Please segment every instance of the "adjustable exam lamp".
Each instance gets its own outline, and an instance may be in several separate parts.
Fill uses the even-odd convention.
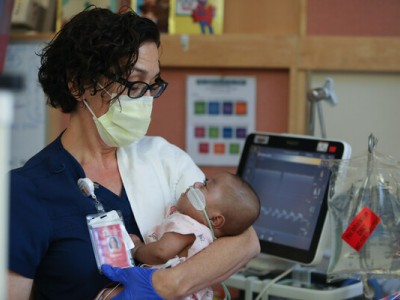
[[[326,138],[326,130],[323,115],[321,104],[322,99],[326,101],[333,106],[337,105],[338,101],[336,94],[333,89],[333,79],[328,77],[322,87],[312,89],[308,91],[307,96],[309,103],[310,101],[309,117],[308,134],[314,135],[315,125],[315,110],[317,110],[318,115],[319,119],[321,134],[322,138]]]

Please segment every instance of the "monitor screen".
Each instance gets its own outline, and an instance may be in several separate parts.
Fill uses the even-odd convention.
[[[350,146],[344,142],[338,141],[332,141],[303,136],[270,134],[266,133],[254,133],[247,137],[237,173],[254,188],[261,201],[261,213],[254,226],[260,240],[261,252],[270,255],[302,264],[308,265],[317,263],[321,256],[323,245],[324,227],[326,227],[327,211],[327,193],[329,185],[330,171],[326,164],[321,165],[322,160],[349,158],[350,154]]]

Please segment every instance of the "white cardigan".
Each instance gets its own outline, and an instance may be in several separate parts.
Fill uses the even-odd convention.
[[[117,152],[118,165],[124,186],[140,231],[143,236],[151,229],[162,221],[164,217],[166,208],[170,203],[174,204],[181,194],[191,185],[195,182],[202,182],[205,177],[203,172],[197,167],[188,154],[179,148],[160,137],[145,137],[127,147],[119,148]]]

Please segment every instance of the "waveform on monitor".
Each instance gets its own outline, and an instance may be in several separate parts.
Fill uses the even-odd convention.
[[[261,214],[270,218],[282,219],[290,221],[294,223],[298,222],[307,223],[308,223],[308,221],[301,212],[287,211],[289,210],[274,208],[261,207]]]

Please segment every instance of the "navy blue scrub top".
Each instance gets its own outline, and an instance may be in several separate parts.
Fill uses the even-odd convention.
[[[36,299],[80,299],[84,300],[93,299],[99,291],[110,282],[105,276],[101,275],[98,271],[86,221],[86,216],[97,212],[92,198],[84,196],[80,191],[77,185],[77,179],[85,177],[83,169],[77,161],[62,146],[60,136],[53,142],[32,158],[21,168],[11,171],[10,182],[10,223],[9,246],[9,269],[25,277],[34,278]],[[128,233],[140,234],[124,188],[120,197],[102,186],[98,186],[95,190],[96,196],[102,203],[106,211],[115,210],[121,210]]]

